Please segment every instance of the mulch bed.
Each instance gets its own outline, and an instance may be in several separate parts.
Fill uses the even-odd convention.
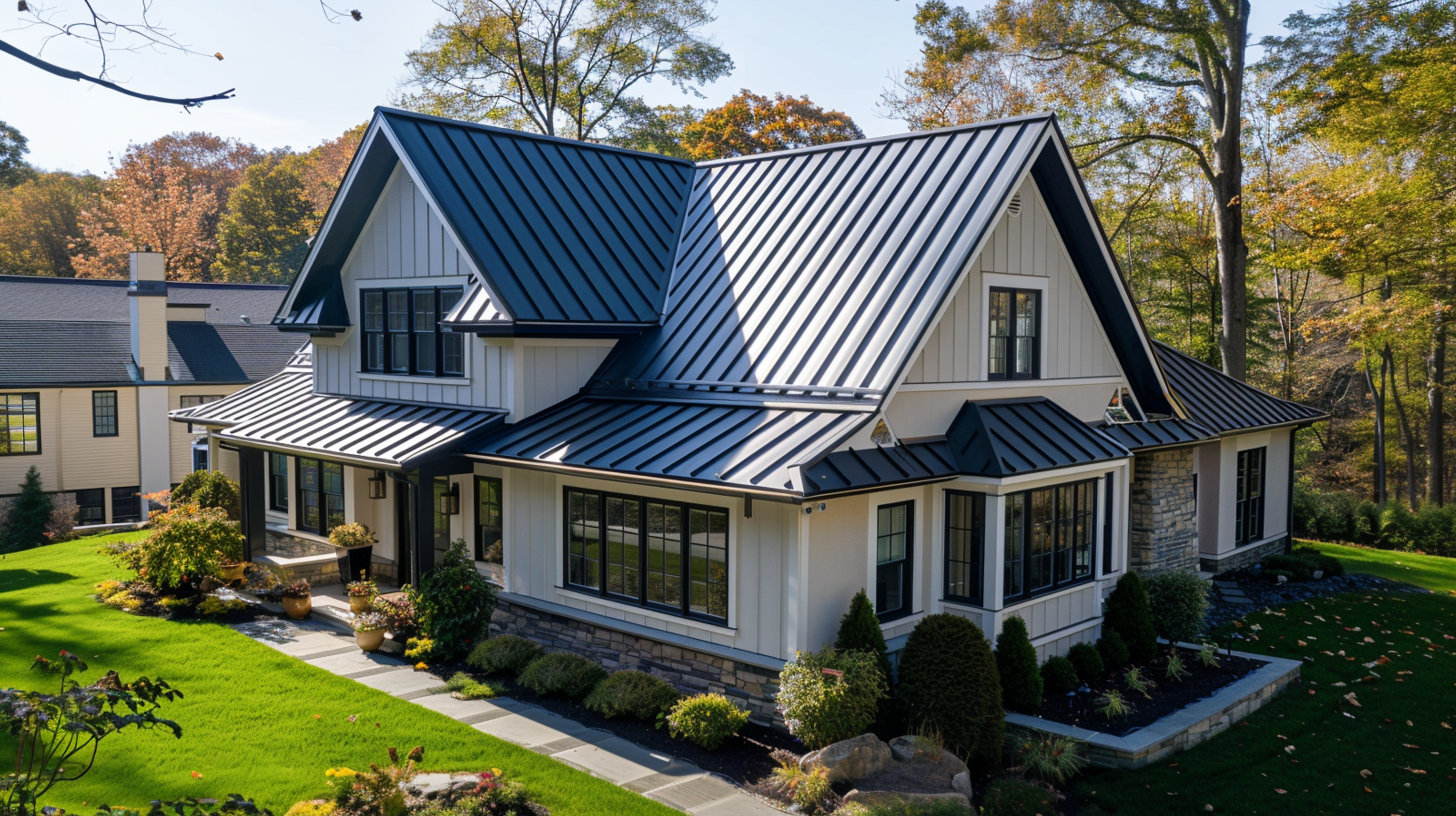
[[[1220,665],[1214,667],[1201,664],[1198,651],[1179,649],[1190,676],[1178,680],[1164,677],[1167,656],[1160,656],[1152,665],[1144,667],[1144,674],[1158,684],[1149,690],[1150,698],[1128,688],[1123,680],[1124,671],[1109,672],[1102,683],[1091,684],[1094,692],[1048,697],[1036,715],[1044,719],[1120,737],[1128,735],[1192,704],[1209,697],[1219,690],[1263,666],[1265,662],[1219,653]],[[1111,719],[1096,710],[1096,700],[1107,689],[1118,689],[1135,708],[1129,714]]]

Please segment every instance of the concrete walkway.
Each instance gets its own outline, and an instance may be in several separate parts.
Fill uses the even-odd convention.
[[[317,610],[311,619],[300,621],[268,621],[235,626],[245,635],[314,666],[432,710],[494,736],[552,758],[677,809],[705,816],[750,816],[782,813],[724,779],[707,773],[693,763],[648,750],[605,731],[589,728],[528,703],[509,698],[469,701],[430,692],[444,681],[431,673],[414,671],[402,658],[380,652],[366,653],[359,650],[352,635],[340,632],[341,619],[328,614],[324,620]]]

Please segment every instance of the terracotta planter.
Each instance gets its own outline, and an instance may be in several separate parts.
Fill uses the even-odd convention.
[[[356,631],[356,641],[359,647],[362,651],[371,652],[379,649],[384,641],[385,631],[381,630],[361,631]]]
[[[239,563],[240,564],[223,565],[220,570],[219,577],[224,584],[231,584],[235,582],[244,580],[245,575],[245,564]]]
[[[359,614],[368,611],[371,606],[373,598],[370,596],[349,596],[349,601],[350,611],[355,614]]]
[[[294,598],[292,597],[283,597],[282,602],[285,613],[291,618],[296,620],[301,619],[307,616],[311,610],[311,597]]]

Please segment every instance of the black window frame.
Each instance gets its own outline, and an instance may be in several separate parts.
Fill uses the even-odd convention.
[[[1041,350],[1044,325],[1044,292],[1039,289],[1030,289],[999,286],[990,286],[987,298],[987,329],[986,344],[987,378],[991,380],[1033,380],[1041,378]],[[1019,295],[1031,295],[1034,299],[1035,318],[1030,347],[1031,361],[1030,372],[1023,374],[1016,373],[1019,356],[1016,351],[1018,346],[1017,340],[1026,336],[1017,332],[1016,302]],[[997,294],[1006,294],[1008,298],[1007,335],[992,335],[994,322],[991,312],[991,301]],[[993,341],[999,338],[1005,341],[1005,357],[1004,370],[1000,373],[993,372],[991,366]]]
[[[139,485],[129,487],[115,487],[111,489],[111,511],[112,523],[137,522],[142,520],[140,489]]]
[[[492,581],[503,585],[503,480],[493,476],[475,475],[475,561],[500,566],[501,580]],[[502,546],[501,559],[498,563],[490,558],[490,550],[497,542]],[[495,574],[493,570],[487,579],[491,580]]]
[[[359,348],[360,372],[365,373],[449,379],[464,378],[464,335],[446,330],[440,324],[463,296],[463,286],[419,287],[364,288],[359,294],[360,331]],[[428,315],[422,317],[416,306],[417,299],[427,295],[433,300]],[[395,295],[402,298],[402,308],[392,308],[399,305],[394,300]],[[372,298],[377,298],[377,309],[370,311]],[[429,357],[429,366],[424,364],[421,357]],[[406,357],[401,366],[400,356]]]
[[[74,491],[74,496],[77,507],[77,526],[106,524],[106,488],[94,488]],[[95,510],[95,515],[91,517],[87,516],[88,509]]]
[[[944,494],[944,579],[942,591],[944,600],[979,607],[983,605],[986,561],[986,493],[946,490]],[[958,535],[968,535],[970,540],[963,552],[968,557],[956,558],[955,545]],[[974,589],[973,593],[956,592],[954,588],[958,583],[965,588]],[[958,515],[955,505],[961,502],[969,503]]]
[[[326,538],[334,527],[347,522],[345,515],[347,488],[344,465],[317,457],[296,456],[293,461],[297,477],[293,496],[297,502],[294,520],[296,529]],[[318,528],[306,525],[306,511],[309,504],[305,501],[306,495],[317,493],[317,505],[320,513]],[[317,487],[312,489],[306,487],[306,467],[303,462],[316,462]],[[336,494],[327,490],[326,473],[331,468],[338,468],[339,490]],[[337,525],[329,522],[329,498],[337,496],[340,520]]]
[[[731,512],[722,507],[568,486],[563,487],[563,587],[573,592],[725,627],[729,626],[732,599],[731,568]],[[624,505],[635,502],[637,515],[636,566],[627,562],[626,522],[616,530],[623,535],[620,560],[621,589],[613,591],[610,573],[608,507],[610,500]],[[662,569],[654,569],[650,562],[652,530],[649,520],[652,507],[662,508],[665,523],[667,510],[677,511],[676,546],[679,567],[674,577],[665,568],[673,555],[666,545],[671,539],[665,527],[655,538],[661,541]],[[652,572],[677,579],[677,605],[649,599]],[[596,536],[595,560],[587,557],[585,539],[580,556],[573,555],[573,526],[582,526],[583,533],[594,524]],[[705,537],[716,535],[709,517],[721,516],[722,546],[694,541],[695,514],[703,516]],[[712,588],[721,584],[722,615],[696,609],[694,592],[701,587],[703,594],[702,610],[712,610],[715,604]],[[595,509],[595,521],[573,521],[573,494],[582,497],[582,511]],[[706,567],[700,581],[692,574],[698,548],[702,550]],[[721,551],[721,582],[711,576],[712,551]],[[573,581],[573,575],[595,571],[596,586]],[[626,592],[628,575],[636,575],[636,595]],[[669,598],[669,585],[663,580],[661,598]],[[580,570],[572,569],[577,562],[583,566]]]
[[[1096,580],[1097,528],[1099,517],[1097,486],[1100,476],[1006,495],[1002,545],[1003,555],[1002,604],[1019,603]],[[1073,539],[1080,519],[1086,532],[1086,575],[1077,576],[1077,542]],[[1046,552],[1036,552],[1036,527],[1039,523],[1049,525],[1052,548]],[[1051,580],[1041,586],[1033,585],[1039,563],[1045,565]],[[1044,520],[1037,517],[1034,510],[1040,501],[1052,510],[1051,518]],[[1020,559],[1012,559],[1010,552],[1013,531],[1019,534]],[[1013,593],[1011,589],[1014,577],[1013,561],[1019,564],[1020,591]],[[1071,494],[1072,510],[1069,517],[1064,515],[1063,490]],[[1070,530],[1072,534],[1068,546],[1063,546],[1063,534]],[[1086,488],[1085,504],[1077,494],[1079,488]],[[1020,530],[1013,530],[1013,518],[1020,518]],[[1019,504],[1019,514],[1014,510]]]
[[[118,392],[114,390],[92,390],[93,437],[119,437],[118,398]],[[109,396],[110,405],[106,405],[103,400]]]
[[[223,395],[182,395],[179,399],[179,407],[184,409],[194,407],[213,402],[223,399]],[[194,433],[194,424],[188,421],[187,426],[187,433]]]
[[[6,421],[0,427],[0,456],[15,456],[38,455],[43,454],[42,437],[42,429],[39,392],[10,392],[0,394],[0,417]],[[17,415],[22,417],[34,416],[35,441],[33,450],[25,450],[25,440],[21,440],[21,450],[14,450],[15,445],[11,437],[11,423],[10,418]],[[29,425],[21,423],[22,434]]]
[[[915,605],[914,585],[915,503],[914,499],[876,506],[876,532],[875,605],[878,618],[883,622],[905,617],[914,613]],[[891,566],[898,566],[900,570],[899,579],[902,602],[897,609],[882,611],[882,573]],[[905,538],[903,558],[896,560],[879,562],[880,539],[902,534]],[[887,533],[879,525],[883,513],[904,507],[905,515],[905,530],[898,532],[892,530]]]
[[[289,457],[285,454],[268,451],[267,455],[268,459],[269,509],[282,512],[287,512],[289,507],[288,471],[288,463]],[[277,467],[278,462],[282,462],[282,469],[281,474]]]
[[[1236,462],[1235,506],[1235,546],[1241,546],[1259,541],[1264,538],[1264,529],[1267,482],[1267,445],[1238,451]],[[1257,480],[1250,478],[1250,466],[1257,458]]]

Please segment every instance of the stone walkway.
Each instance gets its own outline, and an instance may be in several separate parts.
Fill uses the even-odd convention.
[[[437,712],[499,738],[552,758],[679,810],[704,816],[751,816],[782,813],[720,777],[706,773],[694,763],[650,751],[605,731],[592,729],[531,704],[508,698],[468,701],[430,692],[444,682],[433,674],[416,671],[403,660],[390,654],[360,652],[352,635],[339,634],[336,622],[310,619],[302,621],[270,621],[237,625],[236,629],[250,637],[309,664]]]
[[[1222,579],[1216,579],[1212,582],[1222,600],[1235,606],[1252,606],[1253,602],[1245,593],[1236,582]]]

